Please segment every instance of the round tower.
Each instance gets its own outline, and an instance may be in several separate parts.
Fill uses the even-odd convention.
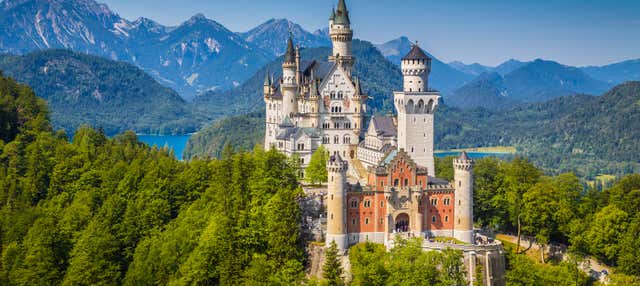
[[[297,71],[296,56],[293,44],[292,36],[290,35],[287,45],[287,48],[282,66],[283,72],[281,86],[283,105],[283,115],[292,118],[295,113],[297,113],[298,106],[296,96],[298,89],[298,78]]]
[[[333,52],[329,59],[331,61],[342,63],[350,70],[354,63],[354,60],[352,54],[352,44],[353,32],[350,26],[349,12],[347,8],[344,0],[339,0],[337,9],[332,11],[332,14],[329,20],[329,32],[333,46]]]
[[[454,237],[459,240],[470,244],[474,243],[473,226],[473,171],[474,161],[468,157],[467,152],[463,152],[458,158],[453,160],[454,171],[455,205],[454,213],[455,217],[454,226]]]
[[[410,52],[401,60],[401,69],[403,74],[404,82],[404,92],[424,92],[428,91],[428,79],[431,69],[431,58],[427,56],[417,44],[415,44]]]
[[[347,172],[348,166],[347,162],[342,159],[338,153],[331,156],[327,163],[328,180],[327,205],[327,222],[326,245],[329,245],[330,241],[335,241],[339,250],[342,252],[346,251],[348,247],[348,241],[346,223],[346,204]]]

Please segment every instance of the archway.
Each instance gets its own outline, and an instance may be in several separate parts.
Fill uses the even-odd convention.
[[[398,232],[406,232],[410,231],[409,216],[405,213],[401,213],[396,217],[395,222],[395,231]]]

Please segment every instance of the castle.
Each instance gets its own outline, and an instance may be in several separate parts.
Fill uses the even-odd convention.
[[[366,112],[367,95],[362,91],[358,78],[351,76],[355,60],[352,54],[352,31],[345,1],[340,0],[337,9],[333,10],[329,20],[329,31],[333,45],[333,51],[328,62],[301,61],[299,48],[295,47],[290,36],[282,65],[283,77],[276,81],[267,74],[264,85],[264,96],[266,107],[266,123],[265,148],[269,149],[274,147],[288,155],[297,155],[303,168],[308,166],[312,153],[322,145],[330,152],[330,158],[327,163],[328,183],[326,199],[326,242],[335,241],[340,251],[346,252],[351,245],[367,241],[382,243],[391,248],[396,237],[442,237],[453,238],[462,244],[456,245],[425,242],[424,248],[434,250],[457,248],[463,251],[470,281],[475,281],[476,264],[484,265],[483,281],[485,285],[503,285],[504,263],[503,249],[499,243],[477,245],[473,227],[473,162],[464,151],[453,163],[454,181],[436,178],[434,159],[434,117],[440,97],[439,91],[430,90],[428,81],[431,70],[431,59],[416,44],[402,60],[403,90],[394,92],[394,105],[397,112],[397,117],[372,116],[366,129],[362,120]],[[356,172],[350,169],[350,165],[364,166],[367,172]]]
[[[372,117],[365,133],[363,119],[366,109],[367,95],[363,93],[358,79],[351,75],[356,60],[352,54],[352,32],[348,11],[344,0],[340,0],[338,5],[329,18],[329,31],[333,45],[333,51],[327,62],[301,60],[299,47],[295,47],[290,36],[282,67],[282,77],[275,81],[267,74],[264,84],[264,97],[266,108],[265,148],[275,148],[289,155],[298,154],[303,169],[308,165],[311,155],[321,144],[332,154],[328,165],[329,175],[327,240],[335,240],[341,249],[346,249],[348,245],[367,240],[384,243],[388,233],[405,232],[421,236],[449,236],[468,243],[472,242],[472,161],[464,154],[455,162],[456,184],[435,177],[434,154],[434,114],[438,106],[439,92],[430,90],[428,82],[432,61],[416,44],[402,60],[403,90],[394,92],[394,103],[398,117]],[[365,186],[347,183],[348,161],[357,161],[369,169]]]

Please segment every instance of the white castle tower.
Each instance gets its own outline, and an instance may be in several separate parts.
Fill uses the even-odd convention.
[[[459,240],[470,244],[474,243],[473,236],[473,171],[474,161],[469,158],[466,152],[463,152],[453,163],[454,167],[455,199],[455,203],[454,212],[455,216],[454,227],[454,237]]]
[[[282,97],[283,111],[283,115],[286,117],[293,118],[298,111],[297,93],[299,86],[299,81],[296,60],[297,60],[296,53],[294,49],[292,37],[290,36],[287,44],[287,48],[282,66],[283,72],[281,84]]]
[[[346,212],[346,201],[347,197],[346,190],[346,183],[348,164],[337,154],[331,156],[327,163],[328,179],[327,208],[327,222],[326,245],[328,246],[331,241],[335,241],[340,252],[345,252],[348,247],[348,242],[346,221],[347,217]]]
[[[338,6],[336,10],[331,12],[332,14],[329,20],[329,32],[333,46],[333,52],[329,59],[331,62],[335,62],[341,64],[351,77],[351,69],[355,60],[352,54],[352,44],[353,32],[350,26],[349,12],[348,11],[344,0],[339,0]]]
[[[413,45],[412,50],[402,59],[401,67],[404,79],[403,91],[394,92],[394,104],[398,114],[398,149],[404,149],[418,165],[427,167],[429,176],[435,177],[434,154],[434,114],[436,110],[440,96],[439,92],[435,91],[430,91],[428,87],[428,78],[431,67],[431,59],[420,49],[418,45]]]

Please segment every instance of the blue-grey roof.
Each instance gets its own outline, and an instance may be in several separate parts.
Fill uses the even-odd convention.
[[[373,124],[374,129],[378,135],[386,137],[393,137],[397,136],[397,129],[395,125],[392,117],[382,116],[384,117],[379,117],[373,116],[370,124]]]

